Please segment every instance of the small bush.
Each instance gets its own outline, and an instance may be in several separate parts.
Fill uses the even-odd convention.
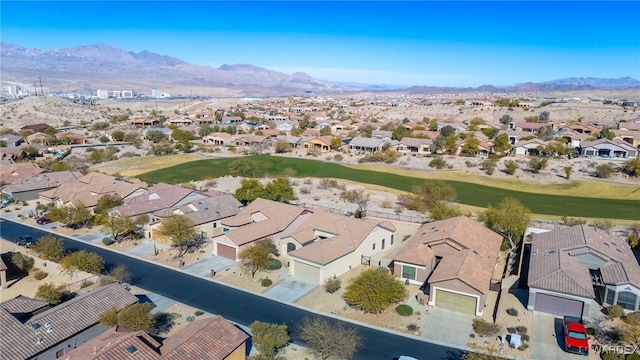
[[[336,154],[333,158],[335,161],[339,161],[343,160],[343,156],[341,154]]]
[[[406,327],[408,331],[414,333],[418,331],[419,331],[419,326],[416,324],[408,324]]]
[[[628,314],[622,317],[622,319],[626,322],[631,325],[637,326],[640,325],[640,311],[636,311]]]
[[[38,270],[33,273],[34,278],[37,280],[41,280],[47,277],[48,275],[48,273],[41,270]]]
[[[200,316],[204,314],[204,312],[200,310],[198,310],[194,312],[195,317],[196,316]]]
[[[324,288],[326,292],[330,293],[334,293],[341,288],[341,281],[340,279],[336,279],[330,278],[331,279],[327,279],[324,285]]]
[[[595,328],[587,327],[586,329],[586,333],[591,336],[593,336],[597,335],[597,330]]]
[[[640,354],[636,353],[632,353],[634,354],[629,354],[625,355],[625,360],[640,360]]]
[[[282,268],[282,263],[277,259],[269,259],[269,261],[267,267],[268,270],[278,270]]]
[[[481,318],[476,318],[478,319],[474,319],[472,327],[477,334],[481,336],[493,336],[499,333],[500,327],[496,324],[487,321]]]
[[[436,157],[430,161],[428,165],[430,167],[438,169],[442,169],[446,167],[447,165],[446,161],[441,157]]]
[[[518,316],[518,312],[517,309],[513,308],[508,308],[506,311],[507,314],[511,316]]]
[[[522,351],[526,350],[529,346],[527,343],[523,343],[519,348],[518,346],[518,350]]]
[[[106,246],[112,245],[113,244],[113,240],[109,237],[106,237],[102,239],[102,243]]]
[[[607,352],[601,354],[601,359],[604,360],[624,360],[624,355],[615,353],[616,352]]]
[[[607,307],[606,310],[607,315],[612,318],[618,318],[623,317],[625,313],[623,308],[619,305],[612,305],[614,306]]]
[[[261,281],[261,286],[263,287],[267,287],[271,286],[273,282],[272,281],[271,279],[266,278]]]
[[[86,279],[81,282],[80,287],[82,289],[90,286],[94,284],[94,282]]]
[[[401,304],[396,307],[396,311],[399,315],[404,316],[409,316],[413,314],[413,310],[411,306],[405,304]]]
[[[527,327],[523,326],[517,326],[516,329],[516,333],[522,335],[527,333]]]

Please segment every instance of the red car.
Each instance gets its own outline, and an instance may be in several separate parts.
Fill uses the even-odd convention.
[[[571,353],[588,356],[589,349],[588,338],[584,324],[580,318],[569,316],[565,316],[563,321],[565,344],[565,351]]]
[[[48,224],[52,222],[53,221],[49,219],[44,216],[41,217],[36,220],[37,224]]]

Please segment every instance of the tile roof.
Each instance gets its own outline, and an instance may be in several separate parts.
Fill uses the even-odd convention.
[[[603,283],[612,285],[632,284],[640,289],[640,267],[631,249],[626,241],[615,237],[605,232],[586,225],[578,225],[571,227],[533,235],[528,283],[531,287],[592,298],[594,294],[589,267],[580,263],[580,256],[586,254],[597,257],[606,264],[600,268]]]
[[[75,171],[63,171],[59,172],[49,172],[41,173],[31,177],[6,186],[5,188],[12,193],[16,193],[37,190],[43,190],[57,187],[65,183],[73,182],[80,178],[82,174]]]
[[[143,331],[132,332],[116,326],[109,329],[95,338],[85,343],[66,355],[64,360],[127,360],[131,359],[142,360],[150,360],[163,359],[160,355],[160,344],[152,337]]]
[[[16,163],[0,167],[0,182],[7,184],[12,184],[28,178],[32,177],[36,175],[48,171],[34,164],[28,163]]]
[[[321,210],[315,210],[313,214],[304,221],[298,228],[300,230],[290,235],[304,245],[304,246],[287,254],[290,256],[310,261],[318,264],[325,265],[330,263],[356,250],[371,232],[377,227],[381,227],[395,233],[395,228],[391,223],[385,222],[381,222],[377,223],[336,214],[331,214]],[[334,236],[322,239],[317,238],[315,234],[315,230],[333,234]],[[312,240],[316,240],[306,246],[304,244]]]
[[[23,316],[31,316],[32,313],[42,310],[49,307],[49,303],[42,301],[26,297],[22,295],[18,295],[18,296],[0,303],[0,307],[8,312],[17,318],[21,318]]]
[[[222,360],[248,340],[249,336],[221,316],[217,316],[212,318],[196,321],[191,323],[166,339],[161,349],[162,358],[168,360],[199,359]]]
[[[404,137],[400,140],[400,144],[401,144],[412,147],[418,147],[424,145],[429,146],[434,142],[430,139],[426,138],[420,138]]]
[[[194,223],[194,225],[199,225],[223,219],[238,214],[242,208],[242,204],[231,194],[222,193],[222,194],[213,195],[212,197],[193,201],[183,205],[164,209],[154,212],[154,216],[162,218],[172,216],[178,214],[184,215],[190,218]]]
[[[195,191],[180,186],[163,183],[158,183],[141,194],[124,200],[124,204],[114,208],[114,211],[118,211],[122,216],[135,216],[140,214],[149,213],[174,206],[189,195]]]
[[[23,324],[8,311],[0,306],[0,321],[3,333],[0,339],[0,359],[7,360],[30,358],[77,334],[98,323],[99,315],[114,307],[121,309],[139,300],[120,284],[111,284],[86,293],[59,305],[35,315]],[[42,344],[37,344],[37,338],[42,339]],[[33,326],[40,326],[36,333]],[[47,324],[51,324],[50,330],[47,329]]]
[[[459,279],[482,293],[487,293],[502,241],[502,236],[490,230],[481,224],[463,216],[457,217],[425,224],[413,236],[403,243],[402,248],[394,257],[394,261],[402,262],[424,266],[430,264],[435,254],[431,247],[435,245],[445,243],[460,250],[452,255],[444,256],[432,274],[429,281],[431,283],[453,279]]]
[[[391,142],[386,139],[382,138],[374,138],[358,137],[354,137],[350,142],[349,144],[351,148],[351,146],[367,148],[375,148],[382,147],[384,143]]]

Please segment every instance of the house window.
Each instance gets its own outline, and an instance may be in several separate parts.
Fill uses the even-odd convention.
[[[394,242],[394,234],[392,234],[390,240],[390,245],[393,246]]]
[[[382,239],[381,248],[381,250],[384,250],[385,248],[385,240],[387,239]]]
[[[619,305],[623,308],[627,310],[635,310],[636,296],[635,294],[628,292],[622,292],[618,293],[617,305]]]
[[[64,356],[65,352],[64,348],[62,349],[61,349],[57,351],[56,352],[55,356],[57,357],[55,358],[60,358]]]
[[[402,278],[413,280],[417,279],[416,278],[416,268],[411,266],[403,265],[402,268]]]
[[[375,250],[376,249],[376,245],[377,244],[373,243],[372,248],[372,250]]]
[[[614,303],[615,290],[607,289],[606,300],[605,299],[606,304],[613,305]]]
[[[213,222],[213,228],[217,228],[217,222]]]

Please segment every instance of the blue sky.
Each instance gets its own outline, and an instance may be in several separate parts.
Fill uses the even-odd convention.
[[[138,52],[144,50],[175,57],[195,64],[215,66],[240,63],[252,64],[287,73],[302,71],[320,79],[378,84],[448,86],[508,85],[530,81],[536,82],[568,77],[633,77],[640,80],[640,1],[619,2],[539,2],[504,1],[494,2],[418,2],[343,2],[339,1],[309,2],[298,1],[286,2],[215,2],[129,1],[13,2],[3,0],[0,4],[1,15],[0,40],[32,48],[49,49],[103,43]]]

